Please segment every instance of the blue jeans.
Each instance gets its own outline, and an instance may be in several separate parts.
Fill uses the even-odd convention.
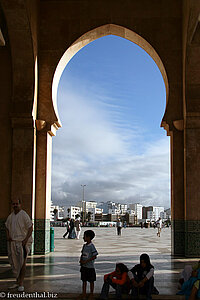
[[[126,286],[113,283],[111,279],[107,279],[104,283],[101,291],[100,298],[101,299],[107,299],[109,293],[109,289],[111,285],[116,291],[116,299],[120,300],[121,298],[122,300],[122,293],[128,293],[128,291],[126,287]]]
[[[147,280],[142,288],[134,287],[132,284],[131,290],[132,288],[131,296],[132,294],[132,299],[137,299],[140,294],[145,295],[146,295],[146,300],[152,300],[152,294],[154,283],[154,279],[152,276],[148,281]],[[135,281],[139,283],[139,281],[137,277],[134,277]]]

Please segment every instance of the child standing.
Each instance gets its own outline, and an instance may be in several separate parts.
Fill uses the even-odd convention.
[[[85,298],[86,296],[87,281],[90,282],[90,295],[89,299],[93,299],[94,283],[95,280],[96,282],[96,274],[94,266],[94,261],[97,257],[98,253],[93,243],[92,244],[92,240],[95,236],[95,235],[94,231],[90,230],[85,230],[83,238],[85,243],[83,246],[81,253],[80,261],[81,269],[80,268],[81,275],[81,279],[83,283],[82,288],[82,298]]]

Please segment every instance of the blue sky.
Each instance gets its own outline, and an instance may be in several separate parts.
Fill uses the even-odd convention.
[[[53,141],[52,192],[52,201],[61,205],[73,205],[80,201],[82,196],[81,184],[86,184],[85,193],[85,199],[99,202],[111,201],[123,203],[132,203],[139,202],[145,205],[160,205],[170,207],[169,194],[169,140],[164,129],[160,128],[160,124],[165,109],[166,99],[164,82],[157,66],[148,54],[142,49],[128,40],[114,36],[106,36],[95,41],[82,48],[70,61],[63,72],[58,89],[58,110],[62,125]]]

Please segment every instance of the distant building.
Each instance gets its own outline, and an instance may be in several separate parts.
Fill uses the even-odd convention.
[[[171,209],[169,208],[165,210],[166,215],[166,219],[172,220],[171,219]]]
[[[97,204],[97,202],[93,201],[79,201],[77,205],[80,209],[80,212],[82,212],[83,216],[84,223],[86,221],[88,212],[90,212],[90,220],[93,221],[95,220],[95,211]]]
[[[109,210],[116,209],[117,209],[116,204],[117,203],[110,201],[106,201],[108,202],[102,202],[98,204],[98,207],[104,210],[102,211],[106,214],[110,213],[109,212]]]
[[[77,205],[79,208],[80,206],[81,211],[89,212],[88,211],[88,209],[92,208],[96,208],[97,204],[97,202],[93,201],[79,201]]]
[[[56,221],[60,219],[63,219],[64,217],[64,207],[61,207],[57,205],[53,205],[51,202],[50,211],[50,221]],[[58,211],[55,213],[53,212]]]
[[[65,210],[64,217],[67,218],[75,219],[77,214],[81,215],[81,210],[79,206],[72,206],[68,207],[65,207]]]
[[[119,208],[121,212],[121,214],[123,214],[127,213],[128,205],[126,204],[119,204]]]
[[[135,210],[133,210],[129,208],[128,207],[127,212],[128,214],[135,215]]]
[[[104,213],[113,214],[124,214],[128,211],[127,210],[128,205],[127,204],[123,204],[110,201],[105,202],[107,203],[102,202],[97,206],[100,208],[102,208]]]
[[[108,214],[120,215],[121,214],[121,210],[119,210],[119,209],[115,207],[115,208],[110,209],[108,210]]]
[[[134,213],[126,213],[124,217],[124,221],[125,219],[128,225],[129,224],[133,225],[137,224],[137,216],[135,215],[135,211]]]
[[[163,220],[167,219],[167,215],[165,211],[161,211],[163,212],[160,212],[160,216],[162,220],[163,218]]]
[[[142,218],[142,207],[143,207],[142,205],[138,203],[133,203],[135,204],[129,204],[129,209],[135,211],[135,215],[137,216],[137,220],[141,220]]]
[[[163,219],[164,219],[166,215],[164,213],[164,207],[158,206],[149,206],[147,207],[143,207],[142,211],[143,213],[143,219],[149,219],[155,221],[159,219],[161,217]]]
[[[88,213],[90,213],[90,221],[94,222],[96,219],[96,215],[102,215],[103,211],[101,208],[98,208],[94,207],[92,208],[88,208],[87,214]]]

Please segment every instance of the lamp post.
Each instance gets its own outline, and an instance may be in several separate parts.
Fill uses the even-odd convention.
[[[85,211],[84,198],[84,189],[86,185],[84,184],[85,185],[81,185],[83,189],[83,193],[82,198],[83,196],[82,201],[82,206],[83,218],[82,220],[84,223],[85,219]]]

